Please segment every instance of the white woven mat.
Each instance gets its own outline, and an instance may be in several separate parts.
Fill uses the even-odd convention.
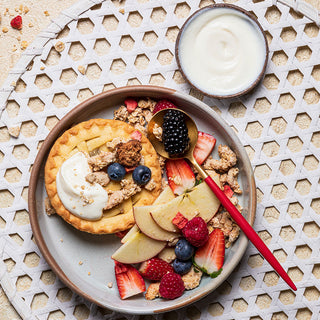
[[[124,316],[99,308],[73,293],[62,284],[49,269],[33,240],[27,212],[27,197],[29,173],[39,147],[53,125],[82,100],[109,88],[133,84],[159,84],[192,94],[217,110],[233,127],[246,147],[254,168],[258,191],[257,219],[254,226],[296,283],[298,291],[293,294],[251,244],[234,274],[217,290],[204,299],[187,308],[155,317],[162,319],[234,319],[319,319],[320,273],[319,239],[320,211],[319,163],[320,155],[319,96],[320,88],[320,50],[319,17],[316,11],[302,1],[282,0],[317,22],[315,23],[286,6],[271,0],[239,0],[236,4],[254,13],[267,33],[270,47],[270,58],[264,82],[253,93],[240,99],[220,101],[207,98],[190,89],[179,74],[174,57],[174,43],[177,32],[189,14],[213,1],[186,0],[148,1],[126,0],[123,14],[119,10],[124,3],[117,1],[85,0],[67,10],[43,32],[27,50],[0,91],[0,107],[6,108],[2,115],[0,133],[0,206],[1,210],[0,225],[0,275],[1,285],[23,319],[116,319]],[[10,137],[5,126],[12,127],[22,124],[19,138]],[[53,47],[60,40],[66,48],[59,54]]]

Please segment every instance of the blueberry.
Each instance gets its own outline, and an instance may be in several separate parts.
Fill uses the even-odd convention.
[[[139,165],[139,166],[135,168],[132,174],[132,177],[135,183],[139,185],[144,185],[148,183],[150,181],[151,177],[151,171],[148,167],[141,165]]]
[[[178,274],[183,275],[187,273],[188,273],[192,266],[193,265],[192,260],[183,261],[178,259],[175,259],[173,263],[173,267],[175,272]]]
[[[116,181],[121,181],[124,177],[126,173],[125,169],[121,164],[117,163],[113,163],[108,166],[107,171],[108,174],[110,179]]]
[[[177,243],[175,247],[175,253],[178,259],[185,261],[190,259],[193,256],[194,252],[194,247],[185,239],[180,239]]]

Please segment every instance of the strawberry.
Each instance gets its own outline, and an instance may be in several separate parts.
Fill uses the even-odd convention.
[[[131,113],[135,110],[138,105],[137,101],[136,101],[133,99],[126,99],[124,102],[127,109],[129,113]]]
[[[225,250],[225,244],[224,235],[221,229],[214,229],[210,235],[209,234],[209,239],[205,245],[197,250],[194,257],[194,264],[200,269],[211,277],[214,278],[218,276],[221,273],[224,260]]]
[[[114,234],[119,238],[122,239],[128,232],[130,230],[123,230],[125,231],[120,231]]]
[[[179,274],[172,272],[170,272],[163,276],[160,283],[159,290],[161,297],[168,299],[174,299],[180,297],[183,293],[185,289],[183,280]]]
[[[182,231],[184,236],[189,243],[196,247],[200,247],[204,245],[208,240],[209,236],[207,225],[203,218],[199,217],[194,217],[194,218],[187,222],[185,226]]]
[[[184,217],[179,211],[173,219],[172,218],[172,222],[179,230],[183,229],[186,224],[187,224],[188,220],[185,216]]]
[[[146,288],[144,281],[142,277],[139,273],[137,269],[132,266],[127,264],[123,264],[119,262],[115,261],[115,275],[118,288],[121,299],[125,299],[134,295],[144,292]]]
[[[163,260],[159,258],[152,258],[142,263],[139,269],[140,274],[145,278],[151,280],[160,281],[165,274],[169,272],[173,272],[173,268],[170,264]]]
[[[166,161],[165,165],[166,169],[166,173],[168,178],[168,183],[174,194],[179,195],[192,188],[195,184],[195,176],[191,168],[187,162],[183,159],[171,159]]]
[[[234,192],[233,191],[228,184],[226,184],[224,185],[224,189],[223,191],[225,195],[229,198],[230,198],[232,197]]]
[[[10,25],[11,23],[12,28],[20,30],[21,28],[22,30],[22,17],[19,15],[17,16],[11,20]]]
[[[199,131],[198,132],[198,139],[194,150],[193,155],[196,161],[201,165],[207,158],[211,153],[216,143],[216,139],[211,135],[210,134]]]
[[[154,114],[159,111],[164,109],[171,108],[177,108],[173,103],[165,99],[158,101],[154,108],[153,113]]]
[[[136,130],[131,134],[130,138],[136,140],[141,141],[142,135],[140,131]]]

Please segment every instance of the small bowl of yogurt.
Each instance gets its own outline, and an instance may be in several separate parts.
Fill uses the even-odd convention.
[[[179,32],[176,44],[176,58],[180,71],[189,84],[206,95],[219,99],[235,97],[245,94],[252,90],[260,81],[263,77],[266,67],[268,59],[268,46],[266,37],[261,26],[255,18],[247,11],[239,7],[228,4],[215,4],[203,8],[192,14],[184,24]]]

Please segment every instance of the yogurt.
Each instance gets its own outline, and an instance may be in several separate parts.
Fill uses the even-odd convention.
[[[104,190],[102,186],[96,183],[92,184],[86,181],[85,176],[92,172],[86,157],[83,153],[79,152],[62,163],[56,178],[57,193],[62,203],[66,209],[78,217],[88,220],[96,220],[100,219],[103,213],[103,209],[107,204],[108,198],[108,194],[106,190]]]
[[[178,58],[183,72],[189,81],[196,87],[205,93],[211,95],[225,96],[239,93],[247,89],[252,85],[262,72],[266,58],[266,45],[264,36],[257,24],[252,21],[249,17],[240,11],[231,8],[213,7],[193,17],[186,24],[180,36]]]

